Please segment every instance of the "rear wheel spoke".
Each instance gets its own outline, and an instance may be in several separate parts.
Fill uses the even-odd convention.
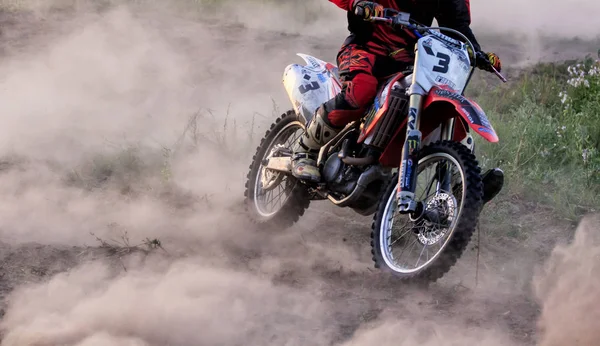
[[[296,186],[296,182],[291,182],[287,176],[281,178],[279,175],[284,173],[270,172],[265,172],[265,168],[261,163],[255,182],[255,207],[258,213],[266,218],[275,215],[283,207]],[[273,148],[277,145],[283,144],[284,147],[290,150],[303,133],[303,129],[298,122],[292,122],[284,127],[275,137],[268,146],[265,151],[265,155],[261,158],[261,162],[270,156]],[[263,191],[262,181],[264,177],[272,185],[277,182],[277,186],[271,186],[268,191]]]

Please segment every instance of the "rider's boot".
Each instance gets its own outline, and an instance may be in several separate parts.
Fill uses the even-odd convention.
[[[302,136],[297,144],[292,160],[292,175],[298,179],[315,182],[317,183],[321,181],[321,176],[316,161],[320,148],[334,137],[342,129],[336,129],[327,122],[326,117],[326,113],[323,105],[318,108],[309,124],[308,124],[305,132]]]
[[[483,190],[484,190],[483,199],[484,205],[490,201],[497,196],[502,189],[504,182],[504,175],[503,171],[499,168],[488,169],[488,171],[482,175],[483,185],[484,185]]]
[[[483,203],[486,204],[498,195],[501,190],[502,190],[504,182],[504,172],[499,168],[492,168],[487,171],[482,175],[483,187],[484,192],[483,195]],[[474,141],[472,136],[468,133],[464,140],[461,142],[474,153]]]

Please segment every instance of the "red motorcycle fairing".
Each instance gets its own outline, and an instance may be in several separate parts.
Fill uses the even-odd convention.
[[[457,93],[453,89],[442,87],[433,87],[424,101],[423,108],[425,112],[429,107],[441,102],[444,103],[449,103],[453,105],[456,112],[462,116],[462,117],[474,131],[490,142],[494,143],[500,141],[496,133],[482,108],[475,102]]]
[[[486,139],[491,142],[498,142],[498,137],[488,120],[484,112],[477,103],[468,99],[449,88],[438,87],[434,87],[426,97],[423,103],[423,109],[421,115],[421,119],[420,130],[424,139],[446,121],[452,118],[457,118],[454,128],[453,138],[456,142],[463,140],[467,134],[469,127]],[[406,133],[406,118],[401,125],[393,135],[389,143],[381,155],[379,161],[382,166],[387,167],[399,167]]]
[[[422,112],[421,119],[420,130],[422,134],[422,139],[426,138],[443,123],[450,118],[456,118],[458,115],[453,105],[447,102],[438,102]],[[384,150],[379,159],[380,164],[384,167],[399,167],[402,157],[402,150],[406,135],[406,129],[407,119],[405,118],[392,137],[389,143]],[[453,138],[457,141],[461,141],[466,137],[468,129],[466,127],[465,121],[455,121]]]
[[[358,143],[362,143],[372,132],[384,113],[388,110],[390,101],[389,94],[390,90],[396,82],[406,76],[402,73],[398,73],[390,78],[389,78],[387,82],[381,84],[378,91],[375,99],[369,110],[366,114],[366,119],[361,128],[361,132],[357,141]],[[387,92],[385,96],[383,92]]]

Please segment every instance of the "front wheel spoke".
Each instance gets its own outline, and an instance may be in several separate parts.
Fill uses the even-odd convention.
[[[395,217],[393,213],[388,219],[388,224],[391,230],[392,227],[393,228]],[[407,218],[402,218],[404,221],[403,225],[401,227],[403,228],[407,226],[411,221]]]
[[[418,264],[425,250],[427,249],[428,245],[426,244],[424,244],[423,248],[420,253],[418,258],[417,259],[417,263],[416,261],[415,267],[418,267]]]
[[[440,153],[428,157],[419,164],[418,179],[418,189],[415,194],[429,213],[420,216],[418,221],[414,222],[409,220],[401,222],[393,217],[397,214],[393,209],[393,205],[389,204],[387,213],[383,218],[381,241],[388,245],[382,248],[389,264],[394,270],[405,273],[413,272],[427,266],[438,257],[445,247],[452,235],[457,223],[457,218],[462,207],[462,201],[459,201],[456,195],[462,196],[464,187],[460,189],[455,186],[465,185],[465,176],[458,161],[447,153]],[[388,203],[396,203],[393,195],[389,197]],[[446,190],[445,186],[449,180],[451,188]],[[414,236],[409,235],[414,232]]]
[[[432,222],[433,227],[434,226],[438,226],[437,229],[437,230],[441,230],[440,231],[445,228],[449,227],[449,225],[447,226],[444,225],[439,222]],[[446,212],[445,215],[446,216],[448,216]]]
[[[406,235],[412,232],[416,229],[425,227],[423,226],[423,221],[420,221],[420,223],[416,225],[411,225],[409,229],[400,234],[400,236],[398,237],[392,242],[388,246],[390,250],[392,246]],[[390,232],[388,239],[390,242],[393,232]],[[408,226],[408,221],[407,223],[403,226]],[[405,227],[401,228],[404,229],[404,228]]]
[[[409,234],[407,233],[414,231],[412,230],[414,229],[410,228],[407,230],[398,237],[391,243],[389,245],[390,251],[391,249],[391,247],[397,242],[405,236],[403,235]],[[391,240],[391,235],[389,236],[390,240]]]
[[[420,200],[424,202],[425,201],[434,196],[438,194],[437,190],[436,192],[434,192],[430,194],[429,194]],[[447,192],[445,191],[440,191],[443,192]]]
[[[410,246],[410,251],[407,253],[409,254],[411,253],[413,248],[414,248],[414,245],[418,243],[418,239],[416,238],[414,238],[414,239]],[[405,246],[401,252],[399,257],[398,258],[398,263],[400,259],[401,257],[402,259],[402,254],[403,256],[405,249],[406,251],[407,246]]]
[[[435,176],[431,177],[430,178],[430,173],[427,174],[427,179],[424,181],[428,181],[430,182],[426,184],[426,188],[422,191],[421,195],[418,199],[422,201],[426,199],[428,197],[422,197],[425,193],[429,194],[430,192],[430,190],[433,185],[434,179],[435,181]],[[417,178],[418,180],[418,177]]]

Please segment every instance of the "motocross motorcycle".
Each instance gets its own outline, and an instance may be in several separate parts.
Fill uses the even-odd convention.
[[[471,130],[490,142],[498,142],[498,137],[480,105],[462,95],[475,70],[474,47],[467,37],[450,28],[421,26],[410,19],[410,14],[387,9],[383,16],[371,18],[375,22],[414,32],[417,37],[414,65],[408,70],[398,73],[380,85],[376,98],[360,120],[349,124],[319,150],[317,162],[322,178],[320,183],[305,182],[294,178],[291,173],[291,162],[295,146],[318,107],[341,91],[338,69],[335,65],[305,54],[298,54],[307,65],[290,64],[284,70],[283,83],[293,107],[275,121],[262,139],[252,160],[245,187],[245,205],[254,221],[267,228],[273,227],[286,228],[298,221],[313,200],[328,200],[338,207],[348,207],[362,215],[374,215],[371,237],[372,253],[375,267],[403,279],[432,282],[440,278],[454,265],[465,249],[475,229],[483,204],[483,187],[481,173],[474,151]],[[454,33],[460,40],[444,35],[444,30]],[[497,76],[506,82],[503,76],[494,69]]]

